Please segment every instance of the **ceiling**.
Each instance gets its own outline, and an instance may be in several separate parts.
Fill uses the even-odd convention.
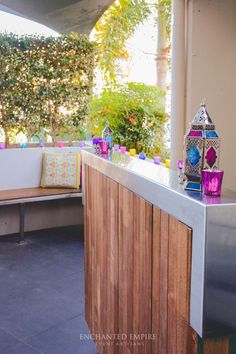
[[[64,33],[77,32],[83,34],[89,34],[97,21],[107,8],[112,4],[114,0],[0,0],[0,10],[8,12],[38,22],[60,33]]]

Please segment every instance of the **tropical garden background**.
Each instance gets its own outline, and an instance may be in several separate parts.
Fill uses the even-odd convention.
[[[171,0],[155,0],[151,2],[143,0],[116,0],[99,20],[91,34],[90,38],[76,34],[49,36],[25,35],[21,36],[11,33],[0,33],[0,123],[1,131],[0,140],[10,146],[23,138],[29,142],[42,140],[51,141],[54,145],[59,140],[73,141],[100,136],[107,119],[114,132],[114,140],[129,147],[135,147],[138,152],[143,150],[150,154],[158,153],[166,157],[168,153],[168,138],[169,88],[171,20]],[[152,35],[156,41],[155,51],[143,53],[148,58],[155,60],[154,85],[147,85],[143,79],[130,83],[129,69],[133,66],[132,40],[138,31],[146,30],[148,24],[152,26]],[[144,45],[140,42],[140,52]]]

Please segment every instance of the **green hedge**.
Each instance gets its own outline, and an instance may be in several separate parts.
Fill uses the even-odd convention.
[[[57,37],[29,36],[18,36],[14,34],[0,34],[0,126],[4,131],[7,145],[19,131],[23,131],[30,137],[44,128],[51,136],[55,143],[57,135],[78,133],[82,129],[87,110],[88,104],[92,91],[94,63],[94,45],[87,37],[73,33],[69,35],[61,35]]]

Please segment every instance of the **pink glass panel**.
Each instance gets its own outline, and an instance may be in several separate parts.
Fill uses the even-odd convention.
[[[188,135],[191,137],[202,137],[202,131],[197,131],[191,130]]]
[[[208,165],[212,168],[214,165],[216,161],[217,157],[217,155],[215,150],[212,146],[207,152],[206,157],[205,156]]]
[[[202,178],[203,190],[204,194],[212,196],[219,196],[221,193],[222,184],[224,171],[218,170],[203,170],[202,173]]]

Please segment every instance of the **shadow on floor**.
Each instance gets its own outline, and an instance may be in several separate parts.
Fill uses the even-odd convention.
[[[80,227],[55,230],[40,231],[26,234],[26,244],[19,245],[14,237],[0,237],[0,350],[0,354],[96,354],[95,345],[89,340],[82,340],[82,336],[89,333],[84,318],[83,247],[83,229]]]

